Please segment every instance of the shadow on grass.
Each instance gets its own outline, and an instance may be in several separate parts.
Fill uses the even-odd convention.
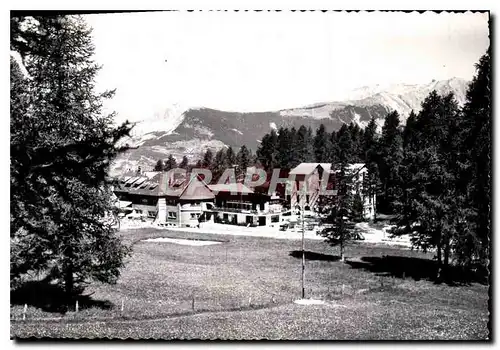
[[[95,300],[89,295],[81,295],[82,291],[78,291],[71,297],[67,296],[63,288],[60,286],[53,284],[46,280],[40,281],[29,281],[17,288],[11,291],[10,297],[11,299],[11,305],[22,305],[26,304],[41,309],[46,312],[65,313],[69,311],[74,311],[76,301],[78,301],[80,310],[91,308],[98,308],[108,310],[115,306],[109,301],[105,300]]]
[[[313,260],[320,261],[336,261],[340,260],[340,257],[335,255],[331,255],[313,252],[309,251],[305,251],[305,258],[306,260],[315,261]],[[302,251],[300,250],[293,250],[295,251],[291,251],[289,255],[295,258],[302,258]]]
[[[418,281],[422,279],[432,281],[437,283],[444,282],[450,285],[460,285],[474,283],[487,284],[487,275],[480,271],[473,271],[454,266],[450,266],[449,270],[441,282],[436,280],[437,272],[437,261],[427,259],[411,257],[393,256],[389,256],[379,257],[363,257],[359,260],[347,261],[347,264],[356,269],[365,269],[378,275],[382,275],[400,278],[411,278]]]

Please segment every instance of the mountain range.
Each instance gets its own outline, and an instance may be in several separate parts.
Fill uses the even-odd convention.
[[[194,163],[206,149],[210,148],[214,151],[226,146],[237,148],[244,144],[255,151],[262,137],[272,129],[277,129],[282,126],[294,127],[309,126],[314,130],[323,124],[329,132],[339,129],[342,124],[354,122],[362,127],[366,126],[371,118],[375,117],[378,126],[381,127],[388,112],[395,110],[399,112],[403,125],[412,109],[418,113],[421,104],[427,95],[434,90],[441,94],[453,93],[460,106],[464,103],[468,82],[460,77],[438,81],[434,80],[427,84],[414,85],[404,84],[365,86],[347,92],[335,101],[318,103],[300,107],[266,112],[244,113],[225,111],[202,107],[192,108],[175,105],[137,122],[132,131],[131,137],[120,141],[124,144],[128,144],[134,148],[118,156],[111,167],[111,175],[140,167],[144,170],[150,170],[159,159],[166,159],[170,153],[180,161],[184,154]]]

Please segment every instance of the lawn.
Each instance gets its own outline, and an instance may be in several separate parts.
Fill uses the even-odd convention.
[[[11,306],[11,337],[95,337],[189,339],[482,339],[488,339],[488,286],[476,283],[454,286],[432,283],[433,269],[432,255],[395,247],[362,243],[349,246],[346,251],[347,263],[338,262],[338,250],[321,241],[306,240],[306,297],[325,300],[325,305],[297,305],[292,302],[300,297],[301,241],[240,236],[188,233],[151,229],[121,231],[125,243],[133,245],[133,252],[116,285],[91,284],[84,292],[92,297],[81,303],[79,312],[70,311],[63,314],[52,312],[50,302],[36,302],[45,297],[40,293],[33,293],[23,322],[23,302]],[[222,241],[221,245],[187,246],[169,243],[146,242],[142,239],[156,237],[184,238]]]

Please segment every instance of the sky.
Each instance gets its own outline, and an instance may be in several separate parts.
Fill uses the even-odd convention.
[[[146,119],[176,104],[185,107],[206,107],[234,111],[265,111],[296,107],[318,102],[333,101],[355,88],[377,84],[384,85],[401,83],[420,84],[457,77],[471,80],[475,71],[474,65],[489,46],[488,14],[389,13],[373,12],[350,13],[340,12],[189,12],[170,12],[87,15],[86,20],[93,29],[96,61],[103,66],[98,77],[98,89],[116,89],[116,95],[107,107],[118,112],[120,118],[133,120]]]

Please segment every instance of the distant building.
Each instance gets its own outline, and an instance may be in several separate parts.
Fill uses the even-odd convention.
[[[336,174],[331,168],[331,163],[301,163],[290,171],[289,176],[289,193],[287,199],[292,209],[297,206],[312,210],[319,209],[324,203],[328,201],[325,197],[329,197],[334,200],[335,194],[329,194],[325,196],[323,190],[335,190]],[[366,196],[363,186],[367,170],[363,163],[356,163],[348,165],[347,174],[353,177],[354,185],[352,192],[360,195],[362,199],[364,210],[363,215],[365,219],[373,219],[375,208],[375,196]]]
[[[328,189],[328,185],[333,183],[334,178],[330,177],[331,163],[301,163],[289,172],[289,190],[288,199],[292,209],[298,206],[303,207],[308,210],[313,210],[316,206],[320,197],[322,186]],[[327,184],[323,184],[323,180],[327,182]]]

